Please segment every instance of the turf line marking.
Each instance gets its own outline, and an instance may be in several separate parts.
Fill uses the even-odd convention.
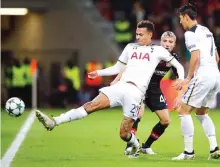
[[[34,123],[35,117],[35,112],[33,111],[32,110],[25,122],[20,129],[11,145],[3,157],[1,161],[1,166],[4,167],[10,167],[10,165],[14,158],[22,143],[26,137],[26,136],[28,132],[31,128],[32,124]]]

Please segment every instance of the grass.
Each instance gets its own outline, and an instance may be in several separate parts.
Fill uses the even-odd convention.
[[[183,140],[181,135],[180,122],[177,113],[172,112],[171,115],[172,123],[163,136],[156,142],[154,144],[152,148],[158,154],[155,156],[143,155],[142,153],[138,159],[129,159],[123,155],[125,144],[119,137],[119,129],[123,114],[120,109],[111,109],[101,112],[97,112],[82,120],[64,124],[49,132],[45,130],[39,122],[35,121],[26,139],[17,153],[15,158],[11,166],[14,167],[74,167],[101,167],[103,166],[108,167],[112,166],[129,167],[135,166],[140,167],[152,166],[157,167],[174,167],[178,166],[183,167],[187,166],[196,167],[216,167],[220,165],[220,160],[207,161],[209,150],[208,141],[198,120],[193,116],[195,127],[195,144],[196,160],[192,161],[183,161],[175,162],[171,161],[172,157],[177,155],[183,151]],[[2,147],[1,151],[4,154],[17,132],[22,123],[27,118],[27,112],[19,118],[12,118],[2,112],[2,141],[1,139]],[[141,142],[144,142],[148,136],[152,128],[158,121],[156,115],[146,111],[144,117],[140,123],[137,135]],[[220,143],[220,111],[211,111],[210,114],[216,127],[216,131],[218,139],[218,143]],[[43,110],[50,114],[57,115],[65,111],[63,110]]]

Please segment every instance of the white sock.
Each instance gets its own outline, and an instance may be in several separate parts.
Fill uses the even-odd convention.
[[[65,113],[64,113],[57,117],[53,117],[56,123],[56,125],[58,125],[62,123],[69,122],[73,120],[76,120],[81,119],[87,116],[88,114],[84,108],[85,107],[80,107],[76,109],[71,109],[71,110]]]
[[[215,127],[212,120],[209,116],[210,115],[206,114],[204,115],[196,115],[196,116],[200,121],[202,125],[204,131],[209,141],[210,147],[210,151],[213,151],[217,146],[216,135],[215,131]]]
[[[190,153],[193,152],[193,142],[194,130],[194,126],[193,121],[191,115],[179,115],[181,122],[181,126],[184,139],[184,151],[186,151]]]
[[[132,137],[131,137],[130,141],[127,142],[135,146],[136,148],[139,147],[140,144],[139,143],[136,137],[133,133],[131,133]]]

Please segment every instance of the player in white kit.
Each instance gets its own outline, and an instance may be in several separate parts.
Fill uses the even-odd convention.
[[[178,73],[179,79],[184,79],[184,70],[181,64],[164,48],[160,46],[151,45],[151,40],[154,28],[153,22],[147,21],[142,21],[137,25],[136,36],[138,39],[139,43],[131,43],[126,46],[119,58],[117,63],[113,66],[102,70],[94,71],[88,74],[89,78],[93,79],[99,76],[108,76],[117,74],[124,68],[126,63],[126,70],[123,74],[121,80],[117,83],[111,86],[105,87],[100,90],[100,94],[93,100],[76,109],[73,109],[56,117],[51,118],[41,112],[37,110],[36,115],[40,122],[44,125],[47,130],[52,130],[56,126],[66,122],[68,122],[86,117],[87,115],[100,110],[104,109],[118,106],[122,106],[124,117],[120,129],[120,135],[121,139],[128,143],[132,144],[133,150],[129,157],[139,157],[140,145],[136,137],[129,131],[132,127],[134,122],[137,118],[139,109],[143,99],[150,80],[158,63],[162,60],[169,62],[176,68]]]
[[[181,122],[181,127],[184,139],[184,152],[178,156],[173,158],[173,160],[181,160],[194,159],[195,155],[193,145],[194,127],[192,119],[190,114],[195,108],[196,116],[201,123],[205,133],[209,141],[210,147],[210,152],[209,159],[216,159],[220,158],[220,152],[217,143],[216,138],[215,127],[211,119],[208,114],[208,111],[216,97],[217,93],[220,89],[220,75],[217,64],[219,62],[219,58],[212,33],[210,32],[208,28],[198,24],[196,20],[197,10],[195,6],[191,4],[187,4],[179,9],[180,23],[186,31],[185,34],[185,41],[187,49],[190,51],[191,55],[189,70],[187,77],[184,81],[178,83],[175,85],[179,90],[185,84],[189,83],[188,88],[183,96],[180,108],[179,115]]]

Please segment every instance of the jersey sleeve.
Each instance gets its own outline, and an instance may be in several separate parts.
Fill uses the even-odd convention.
[[[129,43],[124,49],[119,58],[118,61],[126,65],[128,61],[128,57]]]
[[[198,47],[199,40],[195,33],[190,31],[186,31],[188,32],[185,32],[184,37],[185,35],[185,41],[186,47],[189,51],[190,52],[197,50],[199,50],[199,45]]]
[[[177,79],[178,77],[177,69],[176,68],[172,66],[171,68],[173,72],[176,77]],[[180,58],[179,55],[175,54],[177,53],[173,53],[171,54],[175,57],[173,58],[176,58],[177,61],[180,62]]]
[[[158,54],[160,55],[161,60],[163,60],[167,62],[170,62],[174,57],[169,51],[161,46],[160,47]]]

